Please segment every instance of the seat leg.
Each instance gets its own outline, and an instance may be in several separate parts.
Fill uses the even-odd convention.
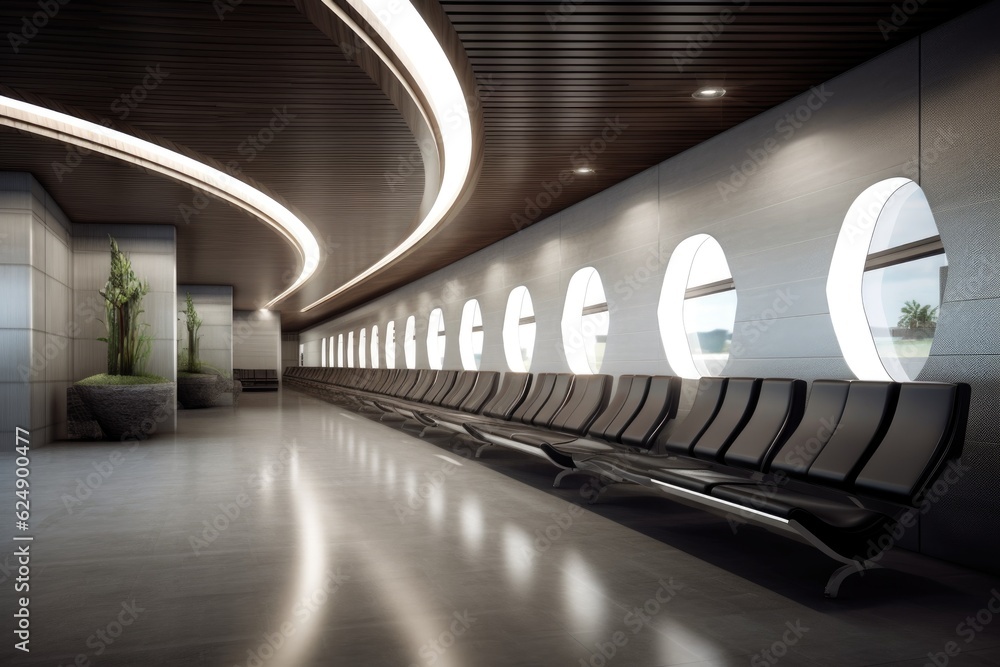
[[[863,576],[867,570],[877,569],[881,569],[880,565],[871,561],[857,561],[857,562],[840,567],[832,574],[826,585],[824,592],[825,596],[829,598],[837,598],[841,584],[852,574],[857,573]]]
[[[476,449],[475,454],[475,458],[480,458],[482,452],[487,448],[492,446],[492,443],[483,443]]]
[[[559,488],[562,480],[567,476],[575,472],[580,472],[576,469],[564,469],[558,473],[554,480],[553,485],[554,488]]]

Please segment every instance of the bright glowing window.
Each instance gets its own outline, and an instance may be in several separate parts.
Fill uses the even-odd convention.
[[[908,381],[916,379],[928,358],[934,336],[947,273],[947,258],[926,196],[916,183],[906,178],[891,178],[869,187],[854,201],[845,217],[831,264],[827,287],[831,317],[845,360],[859,379]]]
[[[446,337],[443,312],[440,308],[436,308],[431,311],[428,321],[427,342],[427,348],[430,369],[442,369],[445,353]]]
[[[404,330],[404,343],[403,347],[405,364],[408,369],[414,369],[416,366],[416,341],[415,316],[412,315],[407,318]]]
[[[386,326],[385,355],[385,363],[387,368],[392,369],[396,367],[395,327],[394,321],[389,321]]]
[[[321,342],[321,366],[325,367],[327,364],[327,353],[326,349],[327,345],[327,339],[322,337]]]
[[[562,319],[563,346],[571,372],[578,374],[590,374],[599,372],[602,365],[610,321],[608,307],[602,281],[597,271],[592,267],[586,267],[577,271],[570,280],[565,301]]]
[[[508,298],[503,327],[503,339],[506,361],[511,371],[518,372],[526,372],[530,369],[535,343],[536,325],[532,300],[529,292],[525,286],[518,286],[513,289]]]
[[[681,377],[693,379],[721,374],[729,358],[737,307],[737,296],[730,269],[721,245],[709,234],[697,234],[682,241],[672,253],[667,268],[658,309],[658,318],[661,336],[667,357],[673,371]]]
[[[304,344],[300,344],[299,349],[299,366],[304,366],[305,348]]]
[[[379,332],[378,325],[373,325],[371,330],[370,349],[370,366],[374,369],[378,368],[379,364]]]
[[[327,366],[331,367],[335,367],[335,359],[334,350],[335,340],[333,336],[331,336],[328,341],[329,349],[327,360],[328,362]]]
[[[359,332],[358,355],[358,360],[359,368],[366,368],[366,329],[362,328]]]
[[[347,366],[353,369],[354,365],[354,332],[348,332],[347,345]]]
[[[344,337],[342,333],[338,335],[337,363],[337,366],[344,367]]]
[[[467,301],[463,309],[459,335],[459,346],[464,370],[479,370],[484,342],[484,334],[481,310],[478,300],[472,299]]]

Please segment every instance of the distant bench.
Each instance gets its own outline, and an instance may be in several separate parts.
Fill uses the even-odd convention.
[[[234,369],[233,374],[234,380],[238,380],[241,384],[243,390],[279,390],[279,381],[278,374],[276,369]]]

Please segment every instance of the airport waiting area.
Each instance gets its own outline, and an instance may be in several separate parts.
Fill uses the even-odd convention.
[[[3,0],[0,9],[0,490],[0,667],[976,667],[1000,664],[1000,322],[1000,0],[904,0],[663,2],[395,0]]]

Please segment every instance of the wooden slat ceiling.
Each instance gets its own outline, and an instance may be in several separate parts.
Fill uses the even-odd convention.
[[[285,0],[244,0],[220,20],[206,0],[144,0],[140,2],[73,0],[18,54],[0,51],[0,83],[100,117],[112,115],[109,103],[141,81],[146,67],[159,65],[171,75],[125,120],[129,125],[225,163],[237,160],[246,174],[288,203],[312,225],[331,256],[312,283],[281,305],[283,329],[296,332],[429,273],[517,231],[514,217],[572,162],[569,157],[600,134],[608,118],[617,118],[628,127],[593,163],[595,175],[577,176],[537,219],[542,219],[727,129],[983,2],[928,0],[885,36],[898,1],[786,2],[508,3],[417,0],[423,12],[444,9],[481,84],[486,156],[477,187],[457,219],[417,252],[346,294],[304,315],[298,310],[360,271],[400,240],[414,220],[424,185],[412,132],[381,90],[322,32]],[[213,223],[185,225],[177,220],[177,201],[193,194],[162,179],[101,160],[88,161],[62,183],[45,172],[53,148],[45,142],[6,132],[0,134],[0,169],[31,169],[76,222],[129,221],[178,224],[180,282],[234,284],[238,307],[252,307],[277,292],[292,253],[274,235],[222,203],[214,203],[200,217]],[[241,141],[267,124],[276,106],[286,106],[297,117],[251,162],[238,150]],[[0,7],[0,29],[18,31],[22,17],[38,10],[34,0],[5,0]],[[724,84],[728,96],[712,102],[693,100],[690,93],[704,84]],[[390,189],[383,175],[397,172],[401,160],[414,172]],[[675,59],[700,39],[703,49],[688,63]],[[720,22],[725,10],[733,11],[731,23]]]

